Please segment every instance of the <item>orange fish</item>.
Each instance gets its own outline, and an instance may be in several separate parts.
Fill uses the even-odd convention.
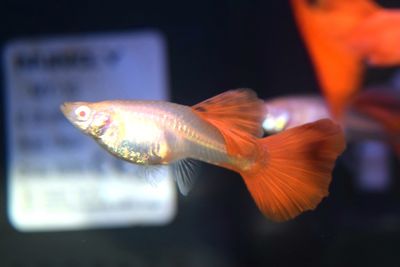
[[[85,133],[93,138],[104,148],[118,158],[137,164],[154,166],[171,165],[178,170],[176,179],[181,192],[186,193],[190,186],[187,159],[194,159],[206,162],[232,170],[241,174],[248,189],[262,213],[275,221],[284,221],[292,218],[307,210],[313,210],[328,193],[328,189],[331,179],[331,173],[337,158],[345,148],[345,140],[341,128],[330,120],[326,119],[296,127],[270,137],[262,138],[262,122],[265,116],[265,106],[263,101],[258,98],[254,92],[248,89],[239,89],[226,92],[191,107],[160,101],[128,101],[118,100],[93,103],[83,102],[64,103],[61,107],[62,112],[71,123]]]
[[[346,106],[361,86],[365,66],[365,62],[375,66],[388,66],[400,64],[400,26],[400,9],[386,9],[382,8],[372,1],[368,0],[318,0],[313,3],[307,0],[291,0],[292,5],[297,24],[311,56],[321,88],[330,105],[333,115],[339,118],[343,115]]]

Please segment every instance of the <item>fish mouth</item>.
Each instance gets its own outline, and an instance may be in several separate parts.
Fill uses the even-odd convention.
[[[64,102],[64,103],[60,105],[60,109],[61,111],[68,120],[71,120],[71,114],[73,107],[73,105],[69,102]]]
[[[67,108],[66,103],[64,103],[60,105],[60,109],[63,114],[66,115],[66,112]]]

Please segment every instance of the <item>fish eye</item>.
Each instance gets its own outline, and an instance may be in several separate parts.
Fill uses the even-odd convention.
[[[81,121],[85,121],[89,118],[90,114],[91,111],[89,107],[85,106],[80,106],[75,110],[75,114],[78,120]]]

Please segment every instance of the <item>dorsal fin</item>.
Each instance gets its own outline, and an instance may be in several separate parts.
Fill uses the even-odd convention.
[[[258,98],[255,92],[250,89],[235,89],[223,93],[206,100],[193,106],[192,109],[202,118],[206,120],[218,128],[223,123],[223,127],[247,135],[249,134],[258,137],[262,136],[263,132],[261,126],[266,114],[266,110],[262,100]]]
[[[228,91],[206,100],[192,107],[193,110],[197,115],[217,128],[224,137],[228,150],[228,154],[233,155],[241,155],[244,157],[254,154],[254,147],[248,144],[257,137],[261,137],[263,133],[262,123],[266,115],[266,107],[261,99],[259,99],[254,91],[250,89],[236,89]]]

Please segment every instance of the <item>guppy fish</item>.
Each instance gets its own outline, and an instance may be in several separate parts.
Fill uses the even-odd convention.
[[[345,132],[347,141],[374,140],[380,140],[390,142],[393,146],[400,157],[400,94],[392,90],[380,88],[374,89],[364,90],[355,97],[344,111],[341,119],[337,118],[331,113],[328,105],[323,97],[318,95],[296,95],[279,97],[266,100],[265,104],[268,110],[266,117],[263,123],[264,131],[268,134],[274,134],[307,123],[326,118],[332,119],[337,123],[341,125]]]
[[[345,142],[342,130],[338,125],[327,119],[300,126],[266,138],[262,138],[262,122],[266,113],[264,104],[251,89],[238,89],[226,92],[191,107],[163,101],[138,101],[116,100],[92,103],[82,102],[68,102],[61,105],[61,110],[69,121],[81,131],[95,139],[99,144],[116,157],[132,163],[144,165],[179,165],[181,170],[188,159],[195,159],[226,168],[241,174],[249,191],[263,214],[275,221],[284,221],[295,217],[304,211],[314,209],[327,194],[331,178],[331,173],[337,158],[345,148]],[[188,193],[183,181],[187,172],[183,171],[175,178],[182,193]]]

